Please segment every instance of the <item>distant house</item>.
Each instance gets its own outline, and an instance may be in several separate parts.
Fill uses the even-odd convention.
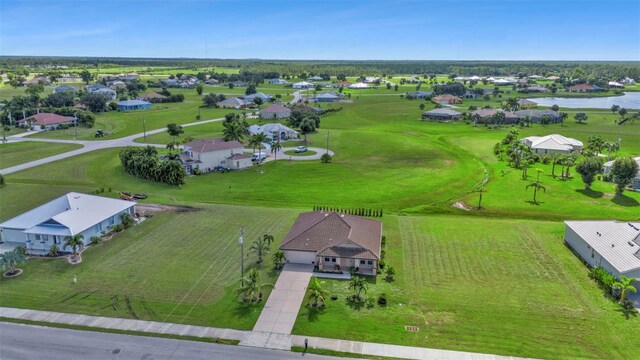
[[[51,83],[49,79],[43,76],[38,76],[40,77],[34,77],[33,79],[23,82],[22,85],[25,86],[32,85],[36,85],[41,84],[47,86],[51,85]]]
[[[519,108],[524,109],[537,106],[537,103],[534,102],[526,99],[519,99],[517,102]]]
[[[211,171],[220,166],[231,169],[243,169],[251,166],[252,164],[250,156],[244,154],[243,145],[237,141],[225,141],[222,139],[206,139],[202,140],[195,140],[184,145],[184,149],[179,158],[186,172],[190,174],[197,168],[202,172],[206,172]]]
[[[531,136],[521,139],[522,143],[528,146],[538,154],[542,155],[550,153],[558,153],[567,154],[573,151],[580,152],[583,147],[583,143],[578,140],[571,138],[569,138],[556,134],[544,136]]]
[[[535,110],[527,109],[525,110],[519,110],[514,113],[519,116],[518,117],[523,120],[527,119],[533,123],[540,123],[543,118],[548,118],[551,123],[556,123],[560,121],[559,113],[555,111],[551,110]]]
[[[527,93],[543,93],[548,91],[549,90],[545,87],[541,85],[533,85],[525,88]]]
[[[366,83],[358,82],[360,83],[355,83],[348,86],[349,89],[368,89],[371,87]]]
[[[497,80],[493,81],[494,85],[498,86],[502,86],[513,85],[517,82],[513,79],[509,79],[503,78],[505,79],[495,79]]]
[[[248,86],[248,83],[245,81],[238,80],[231,83],[234,87],[244,87]]]
[[[300,214],[281,244],[279,249],[283,251],[287,262],[315,265],[322,271],[342,271],[347,272],[351,269],[366,275],[375,275],[381,255],[382,227],[382,222],[368,218],[331,212],[314,211]]]
[[[292,86],[292,88],[297,89],[307,89],[314,88],[314,84],[309,82],[303,81],[302,82],[294,83]]]
[[[109,88],[109,87],[102,84],[92,84],[86,86],[87,92],[90,93],[95,94],[99,94],[105,96],[107,99],[112,100],[116,99],[117,95],[117,92],[113,89]]]
[[[569,91],[572,92],[596,92],[604,90],[600,87],[595,85],[587,84],[577,84],[579,85],[574,85],[569,87]]]
[[[443,104],[458,104],[462,102],[462,101],[459,97],[449,94],[442,94],[444,95],[439,95],[432,98],[432,102]]]
[[[560,77],[558,76],[549,76],[545,78],[547,79],[545,80],[555,81],[560,79]]]
[[[614,88],[624,88],[624,84],[614,81],[609,81],[608,84],[609,87]]]
[[[282,85],[287,84],[287,81],[283,79],[275,78],[269,80],[269,84],[273,84]]]
[[[463,114],[457,111],[451,109],[443,108],[438,109],[434,109],[423,113],[422,116],[423,119],[444,120],[449,120],[460,119]]]
[[[333,87],[337,88],[342,87],[347,87],[353,83],[346,81],[339,81],[341,82],[332,83]]]
[[[219,80],[218,80],[214,78],[210,78],[205,81],[205,84],[211,85],[215,85],[219,84]]]
[[[128,86],[127,85],[124,81],[118,80],[114,81],[112,81],[109,86],[111,88],[115,90],[120,89],[124,89]]]
[[[632,78],[626,77],[621,80],[622,85],[623,84],[628,85],[632,85],[636,84],[636,81]]]
[[[308,79],[308,80],[313,81],[322,81],[323,79],[322,77],[318,76],[313,76],[309,78]]]
[[[121,224],[123,214],[135,215],[135,202],[71,192],[6,221],[0,224],[0,234],[3,242],[18,243],[25,246],[29,254],[43,255],[48,253],[53,244],[57,244],[60,252],[67,252],[72,249],[64,247],[65,238],[69,236],[83,235],[82,242],[87,245],[90,241],[91,237],[100,236],[103,231],[108,232],[110,226]]]
[[[431,91],[414,91],[410,92],[407,92],[405,95],[406,98],[411,99],[424,99],[428,97],[432,96],[433,92]]]
[[[380,82],[383,80],[379,77],[367,77],[363,79],[363,82],[368,84],[373,83]]]
[[[292,139],[298,139],[300,134],[296,131],[284,125],[277,123],[269,123],[262,125],[257,125],[255,124],[248,127],[248,131],[250,135],[263,134],[265,135],[268,141],[284,141]]]
[[[564,240],[584,262],[593,267],[599,267],[619,279],[622,275],[634,278],[640,278],[640,222],[628,222],[609,220],[594,220],[590,221],[565,221],[565,229]],[[638,286],[638,281],[633,285]]]
[[[138,99],[151,102],[156,101],[162,101],[162,100],[167,98],[167,96],[160,94],[156,92],[152,92],[145,94]]]
[[[77,93],[77,89],[74,87],[70,85],[59,85],[54,88],[53,92],[57,94],[57,93],[61,93],[70,92],[74,94]]]
[[[63,116],[57,114],[51,113],[38,113],[24,119],[22,119],[17,122],[19,126],[24,127],[28,127],[34,130],[42,130],[40,129],[53,130],[59,128],[63,124],[71,125],[75,123],[76,119],[75,117]]]
[[[636,176],[632,179],[631,183],[634,189],[639,190],[640,190],[640,170],[639,170]],[[609,161],[604,164],[604,169],[603,174],[608,175],[611,173],[611,168],[616,160],[611,160],[613,161]],[[635,157],[634,159],[636,163],[640,166],[640,157]]]
[[[217,106],[221,108],[230,108],[239,109],[244,108],[248,105],[247,104],[243,99],[236,97],[232,98],[228,98],[224,100],[217,103]]]
[[[117,104],[118,109],[122,111],[123,111],[146,110],[151,109],[152,105],[151,103],[146,101],[140,100],[122,100],[124,101],[119,101]]]
[[[504,124],[511,124],[518,123],[519,117],[515,113],[508,111],[504,111],[500,109],[479,109],[471,112],[472,119],[479,122],[484,123],[491,123],[493,120],[495,115],[499,112],[503,113],[505,115],[504,120]]]
[[[342,100],[343,96],[342,94],[334,92],[323,92],[325,93],[318,94],[315,98],[317,102],[334,102]]]
[[[259,98],[262,99],[263,103],[269,102],[271,99],[271,95],[262,93],[263,92],[258,92],[253,94],[244,96],[243,99],[246,103],[253,103],[255,98]]]
[[[290,109],[278,104],[276,104],[265,108],[260,111],[260,118],[265,119],[281,119],[289,117],[291,114],[291,109]]]

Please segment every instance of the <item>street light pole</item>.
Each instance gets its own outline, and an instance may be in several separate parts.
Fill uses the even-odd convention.
[[[244,240],[243,231],[243,227],[241,227],[240,231],[239,242],[241,246],[241,286],[244,286],[244,281],[243,277],[244,273],[244,267],[243,263],[244,259],[243,254],[243,246]]]

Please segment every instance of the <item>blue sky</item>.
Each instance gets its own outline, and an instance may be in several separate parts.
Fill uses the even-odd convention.
[[[486,60],[640,60],[640,0],[622,1],[574,1],[570,0],[540,1],[509,0],[497,1],[363,1],[304,1],[74,1],[22,1],[0,0],[0,55],[159,57],[255,58],[272,59],[331,59]]]

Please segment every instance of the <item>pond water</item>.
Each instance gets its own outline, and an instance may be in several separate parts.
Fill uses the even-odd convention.
[[[624,95],[618,96],[602,97],[580,98],[564,98],[560,97],[556,98],[552,97],[536,98],[529,98],[528,100],[535,102],[541,106],[549,107],[555,104],[564,108],[580,108],[603,109],[610,109],[614,104],[627,109],[640,109],[640,92],[625,92]]]

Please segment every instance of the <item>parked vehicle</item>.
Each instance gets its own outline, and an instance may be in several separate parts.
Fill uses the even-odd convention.
[[[134,196],[129,192],[120,192],[119,195],[120,199],[126,200],[128,201],[132,201],[134,200]]]
[[[146,199],[148,197],[147,194],[143,193],[137,193],[133,195],[133,198],[137,200],[140,199]]]
[[[95,138],[99,138],[106,137],[107,134],[101,129],[97,129],[95,134]]]
[[[295,153],[302,153],[307,151],[308,150],[307,147],[303,146],[299,146],[295,149]]]
[[[260,162],[265,160],[267,155],[266,154],[265,152],[255,152],[252,157],[252,161],[256,162],[256,161]]]
[[[214,166],[213,171],[217,171],[224,172],[228,170],[229,169],[227,169],[223,166],[220,165],[215,167]]]

